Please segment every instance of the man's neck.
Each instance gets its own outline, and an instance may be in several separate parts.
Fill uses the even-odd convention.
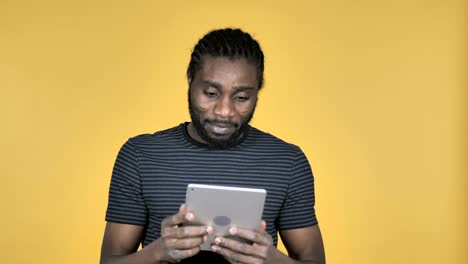
[[[201,138],[196,130],[196,129],[193,124],[193,122],[190,122],[187,127],[187,132],[190,137],[196,141],[197,141],[204,144],[209,144],[206,141]]]

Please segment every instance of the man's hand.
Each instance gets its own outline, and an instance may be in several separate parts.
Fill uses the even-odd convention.
[[[182,204],[179,210],[178,214],[167,217],[161,224],[161,237],[157,243],[157,247],[161,253],[160,259],[164,262],[174,263],[197,254],[200,250],[200,245],[207,239],[207,235],[213,231],[212,227],[208,226],[181,226],[185,223],[194,219],[194,215],[191,213],[186,213],[185,204]]]
[[[250,241],[252,244],[222,237],[216,237],[212,246],[212,250],[222,255],[231,263],[274,263],[279,254],[279,252],[273,244],[273,239],[266,231],[266,222],[262,220],[260,227],[258,232],[252,230],[241,228],[236,228],[234,227],[230,229],[230,235],[238,237]]]

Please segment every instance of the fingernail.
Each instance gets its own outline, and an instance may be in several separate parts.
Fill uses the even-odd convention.
[[[216,244],[220,244],[221,242],[221,240],[218,236],[217,239],[216,237],[214,241],[215,243]]]
[[[211,246],[212,251],[217,251],[218,249],[218,247],[213,245],[212,248]]]
[[[206,229],[207,233],[210,234],[213,232],[213,228],[210,226],[209,225]]]
[[[188,213],[187,215],[186,213],[186,219],[191,221],[191,219],[192,221],[194,217],[192,213]]]
[[[237,228],[233,227],[229,229],[229,233],[233,235],[236,233],[236,229]]]

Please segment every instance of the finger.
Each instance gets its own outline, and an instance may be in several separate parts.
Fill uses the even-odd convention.
[[[170,262],[177,262],[183,259],[191,257],[199,253],[200,252],[200,248],[198,247],[196,247],[194,248],[182,250],[174,250],[169,252],[169,255],[172,261]]]
[[[200,237],[205,236],[211,232],[212,232],[212,228],[211,227],[201,226],[182,226],[184,227],[174,228],[164,228],[162,232],[162,237],[179,238],[177,239],[192,237]]]
[[[264,258],[266,257],[266,247],[257,246],[253,246],[244,242],[239,241],[223,237],[216,237],[214,240],[214,244],[220,247],[229,249],[236,252],[241,254],[246,255],[254,256],[258,258]]]
[[[221,247],[217,245],[213,245],[211,248],[212,251],[217,253],[221,255],[231,262],[232,263],[260,263],[259,258],[257,258],[253,256],[244,255],[240,253],[227,248]]]
[[[188,220],[192,220],[193,218],[193,214],[189,214],[189,217],[187,217],[186,209],[186,205],[184,203],[180,205],[180,206],[177,214],[170,216],[166,217],[162,222],[161,225],[162,227],[169,226],[176,226],[180,225],[184,223]]]
[[[259,234],[264,235],[266,230],[266,225],[267,227],[266,221],[262,220],[260,224],[258,233],[261,233]]]
[[[268,234],[260,234],[259,232],[249,229],[233,227],[229,228],[229,233],[234,236],[240,237],[252,242],[255,243],[263,245],[270,245],[271,243],[271,239]]]
[[[194,217],[193,213],[189,212],[187,212],[186,206],[184,202],[183,205],[182,203],[179,209],[179,214],[181,214],[185,215],[186,219],[186,220],[190,221],[194,220],[195,217]]]
[[[184,202],[179,208],[179,214],[185,214],[186,212],[186,206]]]
[[[191,248],[199,247],[207,239],[204,237],[196,237],[198,238],[193,238],[177,239],[174,244],[174,248],[180,250],[193,249]]]
[[[163,220],[161,225],[162,225],[163,228],[169,226],[174,226],[182,224],[186,221],[185,216],[186,215],[180,214],[179,213],[168,217]]]
[[[176,226],[184,223],[187,221],[186,216],[186,215],[184,212],[185,209],[182,209],[178,211],[180,212],[174,215],[170,216],[169,216],[164,219],[161,224],[162,227],[171,226]],[[181,212],[182,210],[182,214]]]

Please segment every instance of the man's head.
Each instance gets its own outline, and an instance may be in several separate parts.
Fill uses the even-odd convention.
[[[190,62],[187,71],[187,75],[189,86],[189,108],[192,121],[189,127],[189,134],[197,140],[216,147],[226,148],[236,144],[246,129],[249,122],[253,116],[257,100],[258,91],[262,87],[263,81],[264,58],[263,53],[258,43],[249,34],[237,29],[222,29],[209,32],[196,45],[192,53]]]
[[[204,62],[204,56],[209,55],[213,57],[224,57],[233,59],[238,58],[244,58],[257,67],[258,91],[262,88],[263,83],[264,63],[264,56],[259,44],[256,40],[252,38],[250,34],[238,29],[227,28],[225,29],[213,30],[205,35],[195,46],[191,55],[191,59],[187,71],[187,76],[189,81],[194,79],[196,74],[200,69]]]

